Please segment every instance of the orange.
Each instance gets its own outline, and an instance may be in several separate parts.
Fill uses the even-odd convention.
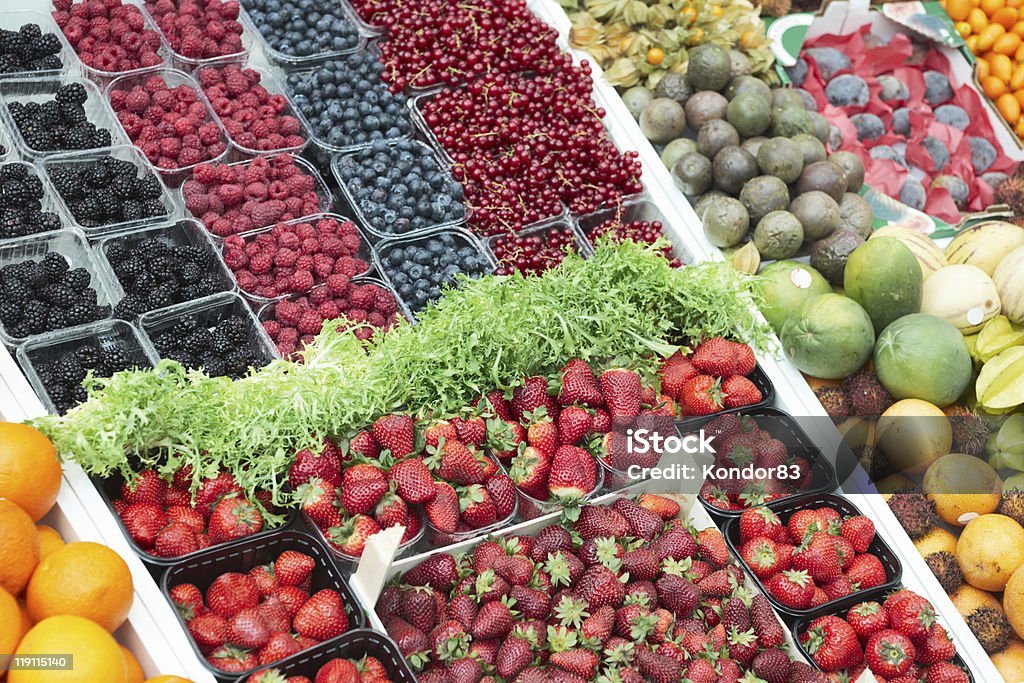
[[[1006,85],[1004,81],[993,75],[989,75],[983,79],[981,84],[983,90],[988,97],[994,100],[1004,93],[1006,88]]]
[[[1020,35],[1012,33],[1005,33],[997,38],[993,46],[993,51],[1001,55],[1013,55],[1020,46],[1022,42]]]
[[[32,520],[25,511],[9,500],[0,498],[0,586],[14,595],[19,595],[27,584],[39,561],[39,545],[38,534]]]
[[[90,542],[76,542],[59,549],[40,562],[28,585],[26,596],[30,616],[36,621],[57,615],[74,615],[93,620],[111,633],[125,621],[133,601],[133,584],[131,575],[126,563],[115,551],[103,545]]]
[[[145,675],[138,661],[132,652],[122,645],[119,645],[124,658],[127,676],[126,683],[144,683],[145,679]]]
[[[1004,27],[1004,29],[1009,30],[1016,22],[1018,18],[1018,10],[1010,7],[1003,7],[995,12],[991,17],[991,21]]]
[[[39,538],[40,548],[40,561],[56,550],[64,546],[65,544],[59,533],[50,526],[43,524],[36,525]]]
[[[39,521],[50,509],[56,500],[61,481],[62,469],[53,445],[45,435],[30,426],[18,423],[0,422],[0,498],[8,498],[23,508],[35,521]]]
[[[5,671],[10,661],[3,655],[13,653],[25,632],[22,627],[21,615],[17,601],[11,594],[0,587],[0,672]]]
[[[655,47],[648,50],[647,55],[647,61],[651,64],[656,66],[662,63],[665,56],[664,51],[660,48]]]
[[[970,35],[965,41],[968,48],[972,53],[977,54],[978,50],[977,51],[978,35]]]
[[[170,675],[161,675],[146,680],[144,683],[194,683],[193,681],[178,676]]]
[[[28,613],[26,605],[23,598],[18,598],[18,606],[20,614],[22,635],[28,632],[33,625],[33,623]]]
[[[1006,121],[1015,125],[1021,116],[1021,107],[1020,103],[1014,95],[1010,93],[1003,93],[996,101],[996,106]]]
[[[980,7],[986,14],[986,15],[990,17],[998,10],[1005,6],[1005,0],[981,0]]]
[[[38,623],[27,633],[15,651],[17,655],[71,654],[73,658],[73,668],[68,670],[16,670],[9,672],[8,683],[128,683],[124,657],[119,646],[112,636],[90,620],[70,615],[62,615],[48,618]]]
[[[965,21],[972,7],[969,0],[948,0],[946,7],[946,10],[950,17],[952,19],[956,22]]]

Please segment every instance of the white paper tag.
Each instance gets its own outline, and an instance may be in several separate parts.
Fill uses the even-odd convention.
[[[383,588],[391,566],[405,531],[405,526],[395,526],[376,533],[367,540],[363,553],[359,561],[358,566],[350,581],[351,586],[364,598],[366,604],[371,606],[375,604]]]

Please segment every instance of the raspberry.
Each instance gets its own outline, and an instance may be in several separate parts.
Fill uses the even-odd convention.
[[[350,295],[350,300],[353,307],[357,309],[367,309],[372,307],[374,303],[378,289],[375,285],[367,284],[353,288]]]
[[[358,253],[361,243],[361,239],[357,233],[353,233],[351,234],[345,234],[339,237],[343,248],[347,253],[342,255],[350,255]]]
[[[314,286],[314,275],[309,271],[300,269],[295,271],[291,278],[290,285],[290,289],[295,292],[307,292]]]
[[[296,268],[307,270],[312,270],[313,266],[313,259],[312,255],[308,254],[301,254],[296,260]]]
[[[311,304],[318,306],[327,301],[331,300],[332,294],[330,288],[325,286],[320,286],[315,288],[310,292],[309,297]]]
[[[205,185],[211,185],[217,183],[219,179],[218,167],[211,164],[199,164],[193,171],[193,179]]]
[[[262,323],[265,330],[272,340],[276,341],[281,330],[281,324],[274,320],[267,320]]]
[[[255,275],[246,269],[235,273],[236,280],[240,288],[247,291],[250,291],[255,288],[258,283]]]
[[[328,300],[320,305],[318,308],[318,313],[324,317],[324,319],[331,320],[341,317],[341,312],[339,306],[334,301]]]
[[[303,310],[296,302],[286,300],[278,303],[275,307],[275,317],[281,322],[288,325],[295,325],[303,312]]]
[[[243,74],[237,71],[226,74],[225,79],[226,86],[229,94],[236,97],[248,91],[249,87],[248,81]]]
[[[202,39],[200,35],[194,34],[189,34],[180,41],[177,50],[181,55],[191,58],[198,58],[202,57]]]
[[[287,184],[281,181],[273,181],[268,188],[268,194],[272,199],[281,200],[285,199],[291,194],[287,185]]]
[[[340,297],[345,296],[349,293],[350,285],[349,279],[347,276],[339,274],[335,274],[327,277],[326,282],[332,293],[336,296]]]
[[[380,328],[384,326],[385,322],[385,318],[380,313],[376,312],[370,312],[367,316],[367,321],[371,326]]]
[[[283,201],[287,209],[287,212],[297,217],[299,216],[306,215],[312,211],[318,210],[318,207],[313,207],[310,211],[306,211],[304,202],[300,198],[294,197],[289,197]]]
[[[279,267],[294,267],[297,255],[293,250],[285,248],[280,248],[274,256],[274,264]]]
[[[271,225],[276,222],[283,212],[285,208],[283,202],[273,200],[262,203],[252,211],[251,216],[254,225],[261,226]]]
[[[244,250],[236,249],[228,249],[224,255],[224,260],[229,269],[236,271],[246,267],[249,263],[249,259]]]
[[[279,245],[283,248],[287,248],[293,250],[297,250],[300,248],[301,242],[297,235],[291,232],[283,233],[279,238]]]
[[[195,216],[203,216],[207,211],[209,206],[208,197],[204,194],[195,194],[197,195],[190,196],[186,195],[186,209]],[[203,221],[205,225],[207,221]]]
[[[278,336],[280,342],[295,344],[299,338],[298,330],[292,326],[290,327],[283,327]],[[298,318],[301,314],[301,308],[300,312],[296,315],[296,319],[290,324],[293,325],[297,322]]]
[[[313,310],[303,312],[298,321],[297,326],[298,331],[302,334],[317,334],[321,331],[323,324],[323,319],[317,311]]]
[[[309,223],[300,223],[295,226],[294,231],[297,236],[302,240],[311,239],[316,239],[318,236],[318,231]]]
[[[241,204],[244,195],[243,188],[235,184],[223,184],[218,188],[217,193],[225,207],[232,207]]]
[[[334,263],[335,260],[325,254],[315,254],[313,259],[314,263],[314,272],[317,277],[322,279],[332,274]]]
[[[393,295],[388,291],[381,289],[374,298],[374,309],[385,317],[394,314],[397,310],[397,303]]]
[[[245,185],[244,194],[246,198],[260,199],[264,199],[267,193],[267,189],[265,184],[258,182],[252,182]]]
[[[360,308],[353,308],[346,312],[346,316],[354,323],[360,324],[367,322],[368,315],[366,311]]]
[[[272,257],[268,254],[264,253],[260,253],[250,259],[250,270],[257,275],[267,273],[271,270],[273,263]]]
[[[320,242],[314,237],[303,238],[300,248],[303,254],[316,254],[320,252]],[[297,230],[296,233],[301,235]]]
[[[368,269],[368,264],[361,259],[349,257],[342,257],[337,260],[334,265],[334,272],[353,277],[362,273]]]
[[[202,161],[203,159],[203,154],[199,150],[192,148],[183,148],[178,155],[178,162],[183,167],[193,165]]]
[[[141,114],[146,110],[150,103],[150,96],[142,89],[137,87],[123,95],[123,107],[132,113]],[[113,106],[117,106],[117,100],[112,96],[111,101]]]
[[[178,157],[182,150],[181,141],[179,138],[169,137],[165,137],[160,140],[161,155],[173,158]]]

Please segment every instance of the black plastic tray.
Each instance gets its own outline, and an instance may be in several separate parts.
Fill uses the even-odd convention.
[[[276,669],[286,677],[293,676],[305,676],[312,681],[320,668],[329,661],[337,657],[358,660],[366,655],[374,657],[382,663],[392,683],[416,683],[417,679],[406,660],[401,654],[396,644],[386,635],[368,628],[350,631],[330,643],[322,644],[291,656],[270,668]],[[236,683],[247,683],[248,675],[237,679]]]
[[[815,611],[810,613],[793,623],[791,627],[791,634],[793,642],[800,653],[810,665],[820,671],[824,671],[805,649],[799,639],[799,635],[807,630],[814,620],[823,616],[840,616],[844,617],[849,608],[858,603],[870,600],[872,598],[863,598],[852,604],[841,607],[830,607],[824,606]],[[975,677],[968,666],[958,652],[951,661],[967,673],[969,681],[974,683]]]
[[[684,433],[699,427],[722,415],[749,412],[757,409],[770,407],[774,404],[776,392],[773,383],[758,363],[753,370],[746,376],[759,390],[762,395],[762,400],[750,405],[737,408],[724,409],[710,415],[696,416],[683,416],[677,422],[680,431]]]
[[[773,437],[784,443],[789,451],[805,458],[810,462],[812,469],[812,479],[808,488],[769,502],[769,507],[782,504],[794,497],[834,492],[838,486],[838,480],[834,467],[790,414],[771,406],[748,410],[743,408],[740,412],[753,418],[769,418],[764,425],[758,423],[759,427],[771,433]],[[703,495],[699,493],[698,498],[708,512],[718,521],[739,517],[743,510],[727,510],[716,507],[707,502]],[[685,434],[683,427],[679,424],[679,431]]]
[[[184,561],[197,557],[203,553],[216,549],[226,548],[236,542],[220,544],[184,555],[171,558],[156,556],[139,547],[128,533],[120,517],[113,508],[111,501],[116,498],[120,497],[121,488],[125,480],[120,474],[116,473],[106,478],[92,477],[93,483],[98,490],[111,515],[115,518],[130,547],[148,566],[153,574],[158,575],[167,568]],[[241,540],[257,539],[275,532],[291,528],[294,524],[296,518],[295,509],[285,508],[281,512],[287,519],[282,525],[269,529],[265,529]]]
[[[173,565],[165,574],[161,582],[161,588],[166,599],[173,605],[170,595],[171,588],[182,583],[194,584],[205,594],[211,583],[220,575],[227,572],[247,573],[253,567],[271,562],[285,550],[294,550],[312,556],[316,563],[312,577],[311,595],[322,589],[329,588],[338,592],[342,597],[349,614],[351,630],[364,627],[366,623],[365,615],[330,553],[319,541],[304,531],[284,530],[270,533],[260,538],[249,538],[202,551],[189,559]],[[199,660],[220,680],[233,681],[239,676],[218,669],[209,664],[189,635],[189,642]],[[187,625],[175,609],[180,627],[188,633]],[[267,666],[260,666],[243,673],[243,678],[260,669]],[[324,645],[338,643],[343,636],[322,643]]]
[[[835,599],[815,608],[804,610],[796,610],[785,606],[778,602],[765,587],[761,579],[754,574],[742,559],[739,544],[739,527],[738,516],[729,520],[723,528],[723,534],[731,551],[740,561],[759,589],[783,618],[789,620],[797,620],[812,614],[823,614],[841,610],[857,603],[873,599],[890,591],[899,585],[902,577],[902,566],[896,554],[877,532],[867,551],[877,556],[885,570],[887,580],[879,586],[859,591],[850,595]],[[860,510],[847,499],[833,494],[815,494],[790,498],[780,504],[771,504],[767,506],[778,515],[783,524],[787,524],[793,514],[802,509],[826,507],[836,510],[844,518],[863,514]]]

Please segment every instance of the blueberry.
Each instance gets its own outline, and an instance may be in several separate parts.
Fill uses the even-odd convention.
[[[950,156],[949,151],[941,140],[932,136],[926,136],[922,141],[922,146],[929,154],[933,162],[935,171],[942,171],[948,164],[950,160]]]
[[[970,120],[966,111],[957,105],[949,104],[937,107],[934,111],[936,121],[956,128],[962,131],[967,129],[970,124]]]
[[[918,181],[908,177],[904,182],[899,194],[899,200],[903,203],[915,209],[920,210],[924,208],[927,197],[924,187]]]
[[[863,106],[867,104],[870,94],[866,82],[858,76],[851,74],[843,74],[830,81],[824,90],[829,103],[835,106]]]
[[[984,174],[995,161],[997,157],[997,152],[993,145],[987,140],[979,137],[971,136],[968,140],[971,151],[972,164],[976,174]]]
[[[806,50],[806,54],[813,59],[823,80],[830,81],[840,71],[850,68],[851,64],[847,55],[840,51],[834,48],[826,47],[828,48],[814,48]]]
[[[856,129],[858,140],[873,140],[879,138],[884,134],[885,130],[884,124],[878,116],[868,113],[861,113],[850,116],[850,120]]]
[[[953,97],[953,93],[951,85],[947,77],[940,72],[934,71],[928,71],[923,74],[926,88],[924,99],[933,107],[941,104],[947,101]]]

